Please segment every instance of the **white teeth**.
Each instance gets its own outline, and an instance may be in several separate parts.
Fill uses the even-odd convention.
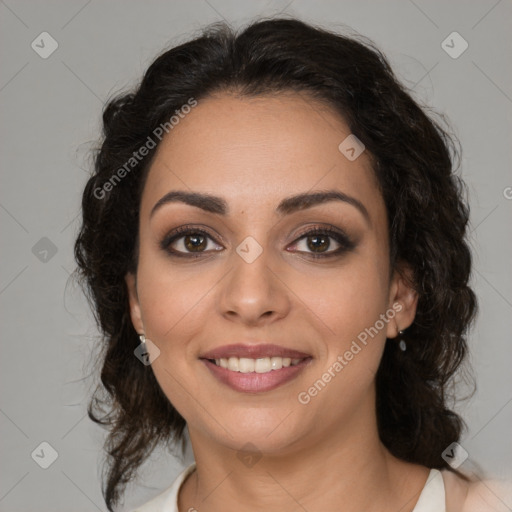
[[[255,359],[241,358],[239,360],[239,372],[243,373],[247,373],[254,372],[255,368]]]
[[[267,373],[273,370],[278,370],[284,367],[294,366],[300,363],[304,359],[297,358],[295,359],[279,357],[267,357],[255,359],[231,357],[229,359],[225,358],[215,359],[215,364],[221,367],[235,372],[248,373],[254,372],[259,373]]]
[[[282,364],[283,362],[281,357],[272,357],[270,361],[272,371],[273,370],[277,370],[282,368]]]
[[[269,372],[271,368],[270,359],[269,357],[265,358],[256,359],[255,364],[255,372],[258,373],[265,373]]]

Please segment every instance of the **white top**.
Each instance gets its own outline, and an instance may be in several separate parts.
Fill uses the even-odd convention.
[[[441,472],[436,469],[431,469],[424,487],[423,488],[416,505],[412,512],[446,512],[445,497],[445,488],[443,478]],[[132,512],[179,512],[178,507],[178,493],[181,485],[189,474],[195,469],[195,463],[192,464],[180,473],[172,485],[152,500],[137,508]]]

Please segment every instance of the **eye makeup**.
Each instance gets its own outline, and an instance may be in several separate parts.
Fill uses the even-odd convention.
[[[342,230],[331,226],[309,226],[298,235],[294,241],[287,247],[286,251],[302,254],[306,257],[316,259],[338,257],[354,249],[356,245],[355,241]],[[204,228],[192,225],[183,225],[173,230],[164,236],[160,243],[160,248],[172,257],[194,259],[209,256],[214,252],[221,251],[223,248],[214,235]],[[308,250],[289,249],[291,247],[296,247],[303,239],[306,243]],[[209,245],[218,246],[208,250]],[[175,248],[178,242],[182,249]],[[331,249],[333,243],[339,247]],[[315,248],[321,250],[315,252]]]

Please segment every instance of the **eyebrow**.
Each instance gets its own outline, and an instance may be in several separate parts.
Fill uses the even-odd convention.
[[[361,201],[338,190],[322,191],[303,193],[283,199],[276,208],[276,213],[283,215],[289,214],[331,201],[340,201],[348,204],[358,209],[368,223],[370,224],[370,217],[368,211]],[[159,200],[157,202],[151,210],[150,217],[154,215],[156,211],[164,205],[174,202],[181,202],[201,209],[207,212],[226,216],[229,212],[229,208],[226,201],[220,197],[202,193],[181,191],[170,191]]]

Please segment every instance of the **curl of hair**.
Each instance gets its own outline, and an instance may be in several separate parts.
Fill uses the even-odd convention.
[[[383,54],[367,38],[340,35],[295,19],[282,18],[256,21],[238,34],[225,24],[211,24],[197,38],[170,49],[154,60],[134,92],[122,94],[108,102],[103,113],[103,138],[95,157],[94,171],[85,187],[82,203],[83,221],[74,248],[79,272],[104,339],[101,379],[88,408],[90,418],[110,429],[104,449],[108,455],[107,471],[103,492],[109,511],[117,504],[126,485],[158,444],[182,442],[185,421],[162,392],[150,368],[141,364],[132,353],[140,342],[130,320],[125,274],[136,271],[138,246],[138,219],[141,194],[156,146],[120,180],[112,181],[114,174],[128,162],[155,130],[193,97],[198,101],[219,92],[252,96],[294,91],[325,104],[339,113],[367,149],[386,204],[389,226],[391,269],[406,264],[412,271],[414,286],[419,295],[416,318],[406,334],[408,350],[403,354],[392,341],[387,343],[376,378],[378,427],[382,443],[397,457],[430,467],[451,469],[440,455],[451,442],[459,440],[463,422],[447,405],[447,385],[465,357],[467,348],[465,336],[476,311],[476,299],[468,284],[472,261],[465,234],[469,215],[463,183],[456,174],[453,163],[457,153],[453,140],[434,118],[428,116],[396,78]]]

